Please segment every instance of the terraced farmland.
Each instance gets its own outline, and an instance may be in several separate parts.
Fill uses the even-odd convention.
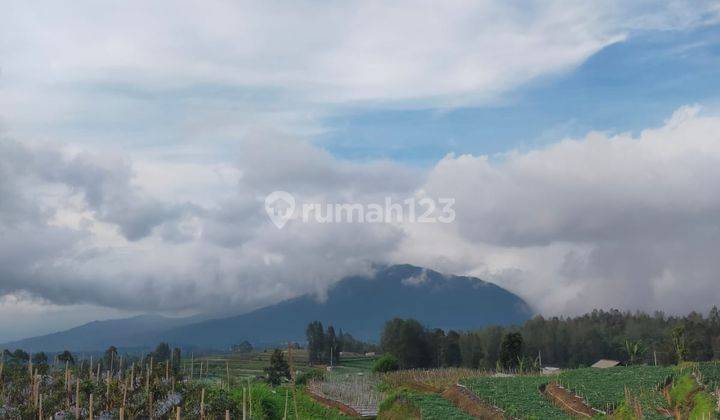
[[[420,411],[422,419],[463,420],[470,420],[473,418],[463,412],[446,399],[437,394],[430,394],[408,393],[408,398]]]
[[[539,388],[548,382],[549,378],[545,376],[515,376],[513,377],[477,377],[461,380],[461,384],[465,386],[485,402],[502,410],[506,416],[523,419],[551,420],[556,419],[567,419],[571,418],[542,395]]]
[[[563,371],[557,379],[560,384],[583,398],[593,407],[605,411],[612,410],[622,405],[626,395],[625,391],[638,398],[649,416],[653,410],[649,407],[659,407],[663,405],[664,399],[661,392],[662,386],[675,375],[675,371],[672,367],[638,366],[624,367],[620,366],[605,369],[587,368]]]
[[[697,363],[696,368],[698,374],[696,374],[699,380],[707,387],[708,391],[714,392],[720,388],[720,362],[716,361],[711,361],[709,362],[703,362]]]

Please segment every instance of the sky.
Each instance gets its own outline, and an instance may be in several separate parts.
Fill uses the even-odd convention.
[[[406,1],[319,2],[225,1],[27,2],[0,0],[0,259],[0,342],[50,332],[93,320],[152,313],[175,316],[242,312],[304,293],[322,294],[345,275],[370,273],[377,264],[410,263],[454,274],[474,275],[518,293],[541,315],[575,315],[598,307],[670,312],[704,311],[719,301],[717,249],[720,245],[720,8],[715,2]],[[265,196],[277,190],[290,192],[299,202],[371,204],[391,200],[452,198],[456,217],[452,223],[322,223],[293,219],[279,230],[265,214]]]

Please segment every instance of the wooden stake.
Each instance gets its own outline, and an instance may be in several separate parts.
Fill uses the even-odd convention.
[[[180,406],[177,406],[176,413],[176,420],[180,420],[181,418],[181,410]]]
[[[243,396],[242,415],[242,419],[245,420],[246,420],[246,390],[244,386],[243,388]]]
[[[89,399],[89,420],[93,420],[93,394],[90,394]]]
[[[287,420],[287,416],[288,402],[288,392],[286,389],[285,407],[284,409],[283,420]]]
[[[79,389],[80,383],[79,376],[76,380],[76,397],[75,412],[75,416],[78,420],[80,417],[80,409],[79,404],[80,400],[79,395]]]
[[[230,378],[229,367],[229,363],[226,359],[226,367],[227,383],[227,387],[229,391],[230,389]]]
[[[202,388],[201,393],[200,415],[201,420],[203,420],[205,419],[204,410],[205,388]]]
[[[231,411],[227,410],[225,412],[225,420],[230,420],[230,412]]]
[[[135,362],[133,362],[132,365],[131,370],[130,385],[130,389],[133,390],[134,390],[134,372]]]
[[[165,363],[165,377],[166,383],[169,379],[169,364],[167,360]]]
[[[110,371],[107,371],[106,388],[106,406],[109,412],[110,408],[110,389],[111,375]]]
[[[121,407],[119,411],[119,420],[124,420],[124,414],[125,408],[123,407]]]
[[[126,382],[124,382],[123,393],[122,408],[124,409],[126,405],[126,401],[128,385]]]

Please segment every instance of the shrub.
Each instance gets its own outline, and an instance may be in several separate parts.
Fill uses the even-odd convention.
[[[395,356],[387,354],[381,357],[374,363],[372,367],[372,371],[376,373],[383,373],[398,370],[399,366],[398,360]]]
[[[297,376],[296,380],[296,384],[302,386],[313,380],[322,380],[324,377],[324,372],[319,369],[311,369],[310,371],[304,372]]]

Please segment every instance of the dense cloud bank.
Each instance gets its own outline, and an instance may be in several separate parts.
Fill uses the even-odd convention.
[[[537,150],[492,157],[449,155],[426,172],[389,162],[352,163],[339,160],[308,142],[266,132],[248,136],[233,167],[199,166],[190,172],[166,167],[164,180],[147,177],[148,169],[137,171],[128,159],[65,151],[45,145],[30,146],[5,140],[0,155],[0,230],[4,239],[0,247],[0,287],[3,295],[29,294],[55,304],[88,304],[127,310],[200,311],[248,308],[305,292],[322,293],[330,283],[344,275],[372,271],[372,263],[415,263],[454,273],[469,273],[494,281],[523,296],[542,313],[581,312],[595,306],[683,311],[708,307],[719,298],[715,282],[720,265],[714,255],[720,244],[718,217],[720,210],[720,117],[702,115],[696,107],[681,108],[661,127],[648,129],[635,136],[592,133],[581,139],[567,139]],[[280,189],[294,193],[299,201],[329,203],[343,202],[382,203],[386,196],[399,201],[409,197],[455,197],[457,220],[451,224],[325,224],[292,220],[281,231],[268,221],[264,208],[264,195]],[[186,201],[196,190],[223,191],[214,199]],[[178,199],[153,193],[174,190]]]

